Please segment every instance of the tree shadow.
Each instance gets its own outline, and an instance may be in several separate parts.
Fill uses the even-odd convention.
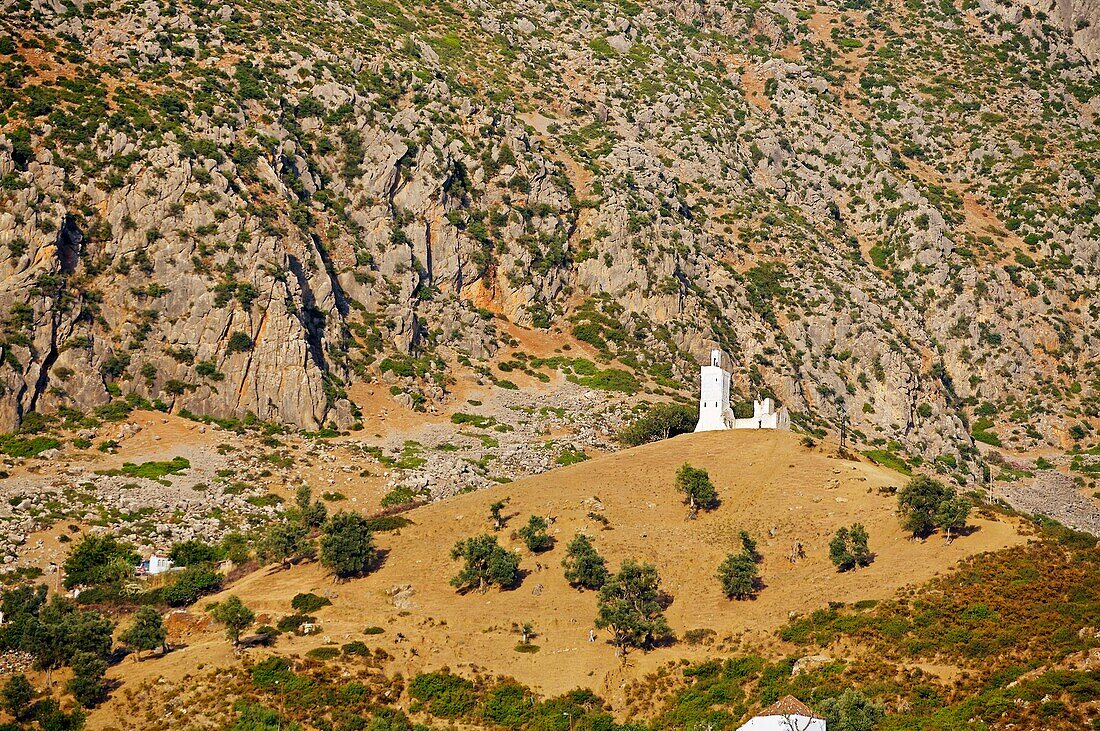
[[[369,564],[365,573],[371,573],[380,569],[385,565],[391,552],[391,549],[376,548],[372,559]]]
[[[644,651],[668,647],[675,645],[679,641],[675,633],[669,632],[667,634],[653,638]]]
[[[952,532],[952,539],[960,537],[966,537],[981,531],[981,527],[977,525],[971,525],[969,524]]]
[[[517,569],[515,581],[508,585],[499,587],[501,592],[506,592],[514,591],[521,588],[526,579],[534,573],[531,570],[522,568]]]
[[[246,636],[241,638],[238,644],[239,649],[247,649],[257,647],[266,647],[272,645],[276,639],[276,635],[264,633]]]

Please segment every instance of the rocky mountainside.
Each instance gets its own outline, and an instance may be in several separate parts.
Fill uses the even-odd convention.
[[[769,392],[789,406],[803,429],[833,429],[844,417],[858,443],[966,475],[977,474],[975,439],[1022,449],[1091,445],[1100,422],[1100,155],[1099,14],[1094,1],[1008,4],[983,0],[703,1],[416,2],[376,0],[198,2],[194,0],[2,0],[0,8],[0,310],[3,315],[0,423],[14,429],[30,412],[94,408],[129,393],[176,412],[282,421],[306,429],[351,426],[359,416],[345,389],[357,381],[383,381],[405,402],[426,408],[449,400],[459,371],[510,386],[505,371],[562,371],[585,385],[660,399],[693,395],[697,358],[716,345],[733,354],[740,397]],[[572,355],[532,359],[505,330],[509,323],[551,333]]]

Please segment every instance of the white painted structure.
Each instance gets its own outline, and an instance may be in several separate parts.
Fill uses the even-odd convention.
[[[769,707],[740,727],[737,731],[827,731],[825,719],[815,716],[809,708],[792,696],[785,696],[776,703]]]
[[[141,569],[143,569],[145,574],[150,575],[156,575],[167,572],[172,568],[173,563],[169,558],[160,556],[153,554],[147,560],[142,562]]]
[[[767,397],[762,400],[754,400],[754,414],[752,418],[735,419],[733,429],[775,429],[790,430],[790,418],[786,407],[781,407],[777,410],[772,399]]]
[[[737,418],[730,405],[730,394],[731,372],[725,368],[724,355],[721,350],[711,350],[710,364],[701,367],[699,417],[695,432],[734,429],[790,429],[790,418],[786,407],[776,408],[771,398],[753,401],[754,413],[751,418]]]
[[[695,432],[730,429],[735,421],[735,415],[730,405],[730,391],[731,373],[723,367],[723,353],[719,350],[712,350],[710,364],[701,367],[699,417]]]

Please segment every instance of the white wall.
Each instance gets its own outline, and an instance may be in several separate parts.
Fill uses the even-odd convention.
[[[702,366],[700,373],[700,387],[699,420],[694,432],[730,429],[735,416],[730,406],[730,374],[719,366]]]
[[[779,715],[777,716],[767,716],[755,717],[740,727],[737,731],[826,731],[826,720],[797,715]]]

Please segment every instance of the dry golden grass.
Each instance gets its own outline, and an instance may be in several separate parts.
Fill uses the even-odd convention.
[[[1024,542],[1011,522],[976,520],[977,532],[948,544],[938,535],[923,543],[911,541],[897,525],[894,496],[879,493],[879,487],[900,486],[908,478],[875,465],[840,460],[802,446],[791,433],[735,431],[689,435],[613,454],[510,484],[419,508],[407,514],[415,523],[397,533],[377,535],[377,542],[387,553],[384,565],[368,577],[337,585],[317,563],[256,572],[229,588],[258,613],[275,617],[291,613],[290,600],[297,592],[334,592],[333,605],[317,612],[324,631],[308,638],[280,638],[273,651],[281,654],[302,653],[325,642],[344,643],[357,638],[395,655],[387,670],[408,675],[445,666],[459,671],[474,666],[513,677],[547,694],[587,685],[617,705],[626,684],[677,658],[700,659],[738,641],[764,652],[780,652],[774,632],[792,612],[805,613],[832,602],[889,597],[898,589],[946,571],[965,556]],[[718,646],[676,644],[647,653],[635,652],[622,667],[602,631],[591,644],[587,639],[595,613],[595,594],[570,589],[559,568],[566,544],[578,530],[590,534],[613,570],[625,557],[654,562],[673,601],[666,614],[677,635],[702,627],[715,630]],[[511,533],[535,513],[553,518],[554,549],[537,556],[524,553],[520,567],[528,573],[516,590],[458,595],[448,582],[457,569],[448,552],[457,539],[491,530],[488,505],[508,497],[509,524],[498,536],[505,547],[523,549]],[[159,660],[122,664],[111,673],[130,684],[162,676],[171,682],[199,667],[236,662],[232,652],[216,627],[189,636],[188,647]],[[715,569],[728,552],[738,550],[741,528],[758,539],[764,588],[754,601],[729,601],[720,591]],[[827,544],[837,527],[855,522],[866,525],[876,560],[869,568],[839,575],[827,558]],[[720,494],[721,506],[691,522],[673,484],[675,470],[685,462],[707,469]],[[537,654],[518,653],[515,625],[530,621],[536,629]],[[407,608],[394,607],[388,589],[410,584],[415,591]],[[114,702],[93,716],[91,728],[110,727]],[[795,540],[803,543],[807,558],[792,564],[787,558]],[[374,624],[385,628],[385,634],[364,637],[361,630]],[[588,516],[592,513],[606,517],[609,530]]]

